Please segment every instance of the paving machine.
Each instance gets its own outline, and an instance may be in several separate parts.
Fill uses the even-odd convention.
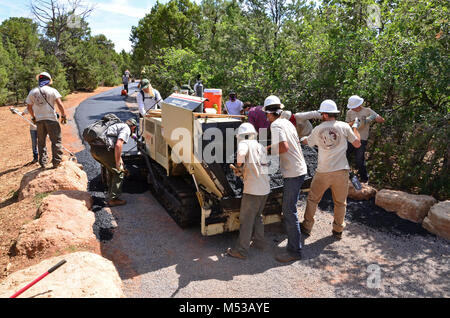
[[[161,109],[149,112],[140,122],[140,137],[137,143],[140,158],[146,161],[147,173],[147,180],[153,193],[178,225],[186,227],[200,222],[202,235],[208,236],[239,229],[239,215],[243,184],[241,179],[234,174],[230,167],[230,163],[234,163],[235,153],[237,147],[235,133],[242,122],[240,118],[234,118],[228,115],[201,113],[204,98],[182,94],[172,94],[162,102]],[[263,213],[264,225],[281,221],[282,197],[283,182],[279,169],[271,175],[271,191]],[[275,168],[279,158],[275,157],[270,159]],[[311,180],[307,180],[302,188],[307,189]],[[137,158],[124,158],[125,164]]]

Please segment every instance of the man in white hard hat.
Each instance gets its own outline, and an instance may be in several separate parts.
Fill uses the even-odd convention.
[[[48,135],[52,145],[52,160],[53,168],[57,168],[61,164],[63,154],[62,145],[61,128],[58,122],[58,118],[55,109],[55,103],[61,115],[61,124],[66,124],[67,122],[66,116],[60,93],[55,89],[49,86],[52,84],[52,79],[49,73],[43,72],[37,75],[38,87],[31,90],[26,100],[27,108],[31,116],[37,127],[37,134],[39,161],[41,168],[45,168],[47,162],[45,150],[47,134]]]
[[[257,141],[257,133],[253,125],[249,123],[242,123],[238,129],[237,136],[238,141],[237,158],[236,162],[239,170],[243,168],[242,176],[244,185],[239,218],[240,222],[240,230],[238,239],[235,248],[228,248],[227,254],[236,258],[245,259],[247,256],[251,241],[253,239],[252,246],[259,249],[264,249],[265,245],[264,238],[264,227],[262,215],[270,190],[270,179],[268,173],[268,160],[265,147]],[[235,173],[240,174],[241,170],[237,171],[235,169]]]
[[[353,128],[344,122],[335,120],[339,113],[335,102],[331,100],[324,100],[320,106],[319,112],[321,113],[323,122],[314,128],[309,136],[302,138],[302,143],[311,146],[318,146],[318,164],[308,195],[306,208],[304,216],[304,220],[301,225],[302,233],[309,237],[314,223],[314,217],[318,204],[327,188],[331,188],[334,205],[334,219],[332,233],[336,238],[340,239],[345,225],[344,219],[346,211],[346,202],[348,193],[349,165],[346,156],[347,146],[347,142],[351,143],[355,148],[359,148],[361,144],[359,134],[357,129],[358,125],[358,121],[355,122]]]
[[[289,262],[301,259],[301,251],[302,247],[301,240],[301,235],[297,213],[297,203],[300,190],[307,172],[307,168],[296,129],[290,121],[281,117],[283,106],[277,96],[271,95],[265,99],[263,110],[270,122],[272,144],[267,147],[274,155],[279,155],[280,159],[280,168],[283,178],[283,198],[282,209],[288,240],[286,251],[276,256],[276,260],[280,262]]]
[[[364,99],[356,95],[352,95],[348,100],[347,108],[349,109],[346,115],[346,120],[351,126],[357,117],[360,121],[360,125],[358,129],[361,137],[361,148],[355,148],[350,144],[348,145],[347,156],[348,157],[355,151],[355,159],[359,177],[361,182],[366,183],[369,179],[365,161],[365,153],[368,141],[370,124],[374,121],[377,123],[383,123],[385,119],[368,107],[363,107]]]

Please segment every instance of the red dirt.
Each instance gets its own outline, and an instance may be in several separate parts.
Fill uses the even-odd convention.
[[[23,175],[29,171],[39,168],[39,164],[30,164],[32,158],[31,141],[29,131],[29,124],[17,115],[11,113],[8,106],[1,106],[0,111],[0,147],[2,155],[0,157],[0,282],[4,279],[8,274],[38,263],[46,258],[61,254],[82,250],[88,250],[99,254],[99,246],[77,246],[69,251],[48,251],[35,258],[31,259],[9,255],[10,248],[16,239],[22,226],[35,219],[37,208],[39,204],[39,198],[28,199],[17,201],[17,193]],[[78,137],[78,132],[73,117],[76,107],[87,98],[111,89],[111,87],[99,87],[93,92],[75,92],[67,96],[63,101],[69,124],[62,126],[62,143],[66,148],[75,153],[85,148]],[[51,159],[51,148],[48,142],[49,155]],[[23,111],[25,107],[16,107],[19,111]],[[29,119],[29,115],[24,116]]]

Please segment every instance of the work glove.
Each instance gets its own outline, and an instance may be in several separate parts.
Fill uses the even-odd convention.
[[[67,125],[67,119],[65,115],[61,116],[61,124],[65,125],[66,123]]]
[[[368,124],[375,120],[375,118],[378,116],[374,114],[372,115],[371,115],[365,119],[365,124]]]
[[[31,120],[34,125],[36,125],[36,118],[35,117],[31,117]]]
[[[352,126],[352,128],[356,128],[357,129],[361,126],[361,122],[359,118],[355,118],[354,122]]]

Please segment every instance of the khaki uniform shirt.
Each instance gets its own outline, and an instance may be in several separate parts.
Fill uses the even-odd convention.
[[[358,129],[358,130],[360,134],[361,140],[368,140],[369,134],[370,123],[365,123],[365,121],[369,116],[374,115],[378,116],[378,114],[370,108],[362,107],[362,109],[358,112],[355,111],[351,109],[347,111],[346,117],[345,121],[348,123],[354,121],[356,117],[357,118],[361,121],[361,125]]]

